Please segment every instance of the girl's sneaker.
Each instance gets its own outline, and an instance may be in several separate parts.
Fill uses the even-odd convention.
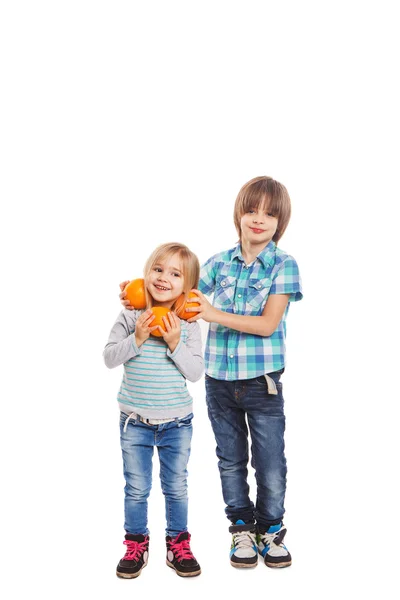
[[[230,527],[229,530],[232,534],[232,543],[230,553],[230,559],[231,565],[237,568],[251,568],[257,566],[258,562],[258,553],[256,541],[256,536],[253,524],[245,524],[243,520],[238,520],[235,524]]]
[[[174,569],[179,576],[186,577],[190,577],[197,576],[201,574],[200,566],[191,551],[190,546],[190,536],[189,532],[181,532],[174,538],[167,536],[166,539],[167,553],[166,562],[168,566]]]
[[[119,561],[116,572],[117,576],[123,578],[134,578],[139,576],[143,568],[147,565],[148,557],[149,536],[145,536],[140,534],[136,535],[132,534],[126,534],[124,543],[127,547],[124,557]]]
[[[270,526],[266,532],[258,534],[257,539],[259,552],[264,559],[265,565],[275,568],[281,568],[290,566],[292,561],[291,556],[283,541],[287,531],[283,524]]]

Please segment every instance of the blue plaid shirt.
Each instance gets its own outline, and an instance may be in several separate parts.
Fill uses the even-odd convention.
[[[244,333],[210,322],[205,353],[206,373],[211,377],[222,380],[237,380],[254,378],[283,368],[285,364],[286,317],[289,309],[290,302],[302,300],[301,281],[297,264],[293,257],[276,247],[272,240],[257,257],[251,265],[247,266],[243,258],[240,245],[211,257],[202,267],[198,289],[206,295],[214,293],[213,306],[226,312],[243,315],[260,316],[270,294],[290,294],[289,302],[281,321],[273,334],[267,337]]]

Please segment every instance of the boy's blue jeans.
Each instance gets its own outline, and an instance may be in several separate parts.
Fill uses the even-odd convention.
[[[183,531],[187,531],[188,502],[187,493],[187,465],[190,453],[190,447],[192,435],[192,413],[182,419],[175,419],[174,421],[157,425],[148,425],[137,420],[130,419],[125,432],[124,427],[128,415],[121,412],[120,417],[120,436],[123,459],[124,476],[126,481],[125,490],[125,527],[126,533],[148,535],[147,521],[148,499],[152,484],[152,458],[155,445],[158,450],[160,465],[160,477],[162,490],[165,497],[166,517],[167,526],[165,534],[174,537]]]
[[[225,512],[232,523],[240,519],[247,523],[257,523],[258,531],[264,531],[271,525],[281,523],[283,517],[287,467],[284,451],[284,435],[285,427],[284,404],[282,393],[282,385],[279,380],[283,370],[268,374],[277,384],[278,395],[269,394],[264,376],[253,379],[232,381],[216,380],[206,375],[206,396],[209,416],[217,444],[216,452],[218,457],[223,496],[226,506]],[[247,482],[249,453],[248,440],[248,429],[251,437],[251,464],[255,470],[257,489],[257,495],[255,508],[249,497],[249,486]]]

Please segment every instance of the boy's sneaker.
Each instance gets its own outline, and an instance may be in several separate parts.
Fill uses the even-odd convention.
[[[266,566],[276,568],[281,568],[290,566],[292,561],[289,551],[283,543],[283,540],[287,531],[285,527],[282,524],[270,526],[266,532],[257,534],[258,550],[264,560]]]
[[[181,532],[174,538],[167,536],[166,539],[167,553],[166,562],[168,566],[174,569],[179,576],[186,577],[193,577],[201,574],[200,566],[191,551],[190,546],[190,536],[189,532]]]
[[[149,536],[145,536],[140,534],[136,535],[132,534],[126,534],[124,543],[127,547],[124,557],[119,561],[116,572],[117,576],[123,578],[134,578],[139,576],[143,568],[147,565],[148,557]]]
[[[229,530],[232,534],[232,543],[230,553],[230,559],[231,565],[237,568],[251,568],[257,566],[258,562],[258,554],[256,542],[255,527],[253,524],[245,524],[242,520],[238,520],[235,524],[230,527]]]

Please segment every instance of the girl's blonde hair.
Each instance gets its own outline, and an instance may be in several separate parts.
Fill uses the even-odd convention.
[[[144,269],[144,278],[146,279],[150,273],[154,265],[169,259],[176,254],[181,261],[184,280],[184,286],[183,290],[187,300],[189,291],[193,288],[197,288],[199,280],[200,270],[200,265],[197,257],[185,244],[176,243],[166,243],[157,247],[146,261]],[[145,287],[145,291],[147,304],[147,308],[153,307],[153,299]],[[174,310],[176,302],[170,309]]]
[[[261,176],[252,179],[242,186],[237,197],[234,209],[234,223],[241,241],[241,230],[240,223],[242,216],[250,210],[261,206],[270,212],[278,219],[278,224],[277,229],[272,239],[276,243],[279,241],[287,227],[291,214],[291,203],[289,195],[284,185],[269,177],[265,176]]]

